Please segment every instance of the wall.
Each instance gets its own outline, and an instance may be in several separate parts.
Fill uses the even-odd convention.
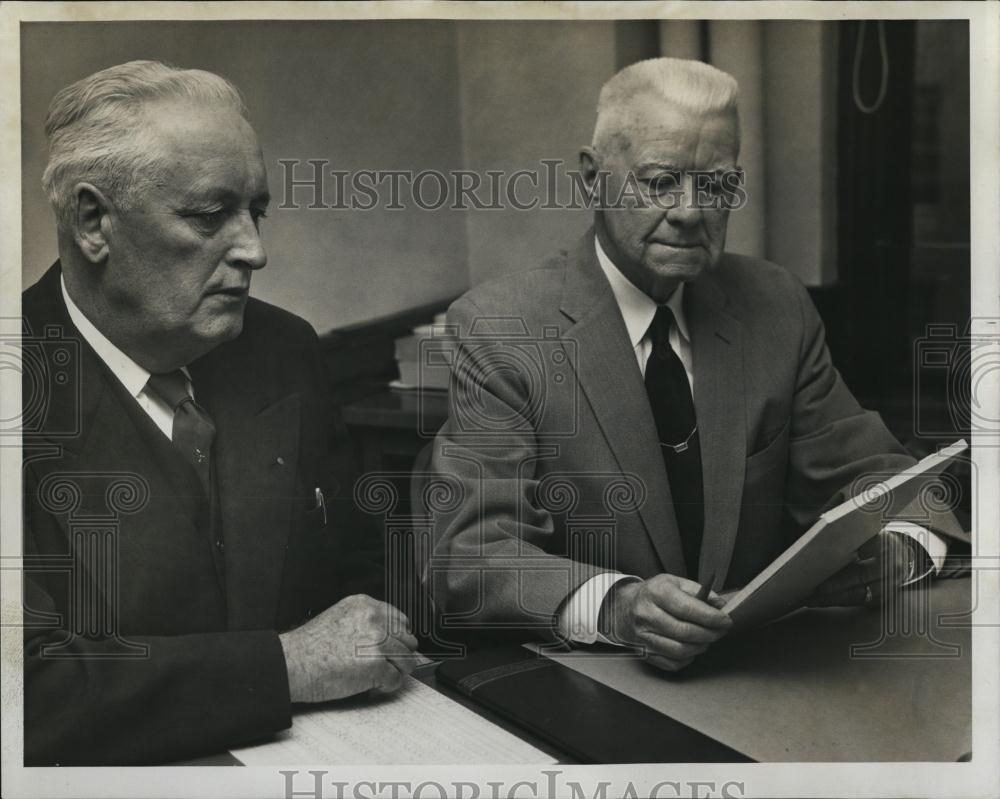
[[[333,169],[539,170],[543,159],[558,159],[575,170],[580,146],[590,142],[599,87],[616,71],[629,62],[661,53],[696,58],[707,43],[711,60],[741,80],[744,161],[751,206],[733,215],[728,245],[732,250],[776,259],[811,285],[830,281],[834,275],[833,141],[825,99],[831,94],[833,26],[806,22],[714,22],[706,29],[697,21],[474,22],[418,21],[26,24],[22,41],[23,225],[24,284],[32,283],[56,257],[53,217],[38,185],[46,157],[42,129],[46,106],[58,89],[105,66],[137,58],[152,58],[223,73],[243,90],[265,153],[275,202],[263,227],[270,265],[255,277],[254,294],[304,315],[322,332],[457,295],[491,276],[532,266],[585,231],[592,218],[587,210],[422,210],[408,202],[405,210],[309,210],[310,189],[297,189],[298,210],[279,208],[284,175],[278,159],[300,159],[299,178],[308,176],[307,159],[327,159]]]
[[[767,23],[755,20],[735,21],[726,20],[710,22],[711,63],[730,74],[738,81],[741,136],[740,166],[744,169],[747,201],[739,210],[731,213],[728,226],[726,248],[730,251],[756,257],[765,257],[767,223],[766,219],[767,191],[765,145],[766,126],[764,100],[764,27]]]
[[[837,281],[836,217],[836,146],[837,30],[833,23],[806,21],[764,22],[764,75],[766,218],[766,256],[797,274],[809,286],[819,286]]]
[[[282,210],[277,207],[283,179],[277,159],[328,159],[333,169],[453,169],[461,167],[455,25],[448,21],[306,23],[273,21],[264,23],[197,23],[25,24],[22,43],[23,223],[23,272],[25,286],[33,282],[56,257],[54,221],[39,185],[46,157],[42,127],[48,102],[62,86],[107,66],[143,57],[219,72],[234,81],[244,93],[264,151],[274,203],[262,230],[270,258],[268,267],[254,277],[254,294],[300,313],[322,331],[462,293],[468,284],[465,219],[451,211],[400,210]],[[295,195],[306,202],[309,191]]]
[[[463,24],[458,31],[460,64],[461,122],[466,167],[475,171],[532,169],[544,173],[542,159],[558,159],[575,171],[581,146],[591,143],[599,87],[616,71],[615,22],[477,22]],[[470,283],[474,285],[495,275],[532,267],[581,235],[591,223],[592,212],[582,209],[550,209],[522,210],[507,208],[467,213]],[[539,193],[529,189],[526,179],[519,197],[545,196],[546,180],[541,180]],[[567,187],[561,178],[556,186]]]

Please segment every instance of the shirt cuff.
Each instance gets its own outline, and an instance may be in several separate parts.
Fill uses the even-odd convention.
[[[922,579],[930,574],[939,572],[943,566],[947,555],[948,548],[947,543],[944,539],[927,529],[911,522],[901,521],[894,521],[886,525],[884,531],[895,532],[906,536],[916,541],[921,548],[925,551],[932,566],[921,574],[911,573],[901,585],[907,585]]]
[[[597,642],[611,644],[615,643],[600,633],[598,629],[599,614],[605,598],[613,586],[621,580],[637,580],[637,578],[611,571],[597,574],[577,588],[563,604],[558,618],[557,629],[561,636],[575,643],[590,644]]]

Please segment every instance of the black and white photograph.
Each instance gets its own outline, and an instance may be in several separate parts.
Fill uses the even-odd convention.
[[[998,797],[1000,784],[1000,3],[664,2],[12,3],[0,7],[3,53],[0,400],[3,796],[10,797],[546,798]]]

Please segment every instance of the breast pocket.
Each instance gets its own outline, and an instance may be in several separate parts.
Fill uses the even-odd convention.
[[[745,582],[754,576],[781,552],[783,545],[781,534],[782,519],[784,514],[790,428],[787,423],[764,446],[747,457],[736,547],[729,579],[737,579]]]
[[[317,494],[315,488],[313,492],[309,493],[304,503],[305,509],[302,514],[301,527],[305,533],[317,533],[323,530],[328,522],[328,510],[325,503],[325,495]]]
[[[746,462],[745,480],[748,484],[757,478],[774,471],[787,464],[788,447],[790,428],[790,419],[781,428],[763,447],[748,455]]]
[[[332,528],[331,522],[332,508],[331,502],[337,495],[339,488],[335,479],[330,478],[321,482],[317,481],[310,483],[308,488],[303,489],[304,497],[301,503],[301,519],[300,528],[305,535],[322,535]]]
[[[331,485],[324,483],[299,484],[294,503],[295,508],[286,548],[281,610],[278,615],[280,630],[299,624],[332,604],[337,595],[336,575],[340,556],[329,500],[332,491]]]

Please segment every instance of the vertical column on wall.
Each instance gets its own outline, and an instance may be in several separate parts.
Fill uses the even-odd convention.
[[[743,207],[730,213],[726,250],[756,257],[765,257],[767,190],[765,148],[763,22],[750,20],[746,21],[711,21],[710,26],[710,51],[712,64],[732,75],[739,83],[739,96],[741,143],[739,163],[745,169],[747,201]]]
[[[836,279],[836,29],[828,23],[811,21],[764,21],[763,25],[764,79],[764,116],[767,198],[766,257],[779,263],[796,274],[809,286],[829,285]]]
[[[656,21],[642,20],[620,20],[615,23],[615,47],[616,69],[621,69],[636,62],[660,56],[660,46],[659,25]]]
[[[669,57],[702,60],[703,54],[702,21],[694,20],[661,20],[659,26],[660,55]]]
[[[599,89],[616,71],[620,29],[612,22],[458,21],[456,25],[458,46],[459,100],[464,168],[488,181],[487,170],[502,172],[501,210],[464,210],[469,257],[469,281],[472,286],[501,274],[533,268],[560,248],[568,246],[591,224],[591,210],[553,207],[546,192],[552,174],[542,160],[560,160],[565,166],[558,170],[559,204],[569,204],[567,170],[577,170],[579,149],[591,141]],[[631,28],[624,37],[642,52],[643,31]],[[516,208],[515,203],[538,200],[532,208]],[[487,185],[478,194],[490,200]],[[537,189],[527,172],[538,176]]]

